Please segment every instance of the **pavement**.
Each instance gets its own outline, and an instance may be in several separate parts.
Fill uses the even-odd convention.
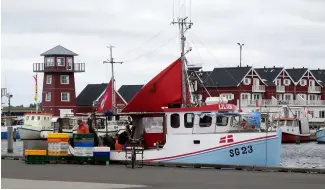
[[[260,189],[271,188],[280,189],[292,188],[299,189],[303,188],[314,189],[320,189],[325,187],[325,174],[319,174],[284,173],[274,172],[264,172],[242,171],[228,170],[206,169],[180,168],[164,167],[155,167],[149,166],[142,168],[131,169],[121,165],[98,166],[94,165],[68,165],[64,164],[60,165],[56,164],[38,165],[28,165],[18,160],[1,160],[1,172],[2,176],[1,183],[1,188],[28,188],[32,189],[39,188],[46,189],[53,188],[57,189],[64,188],[72,189],[81,188],[103,189],[116,188],[145,188],[156,189],[181,188],[185,189],[230,188],[256,188]]]

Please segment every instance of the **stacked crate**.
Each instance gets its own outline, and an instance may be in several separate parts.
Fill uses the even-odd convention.
[[[49,133],[48,136],[48,158],[50,162],[53,161],[66,161],[68,156],[69,147],[68,140],[69,142],[69,137],[68,133]]]
[[[27,149],[29,150],[25,150],[24,155],[25,153],[25,163],[28,164],[46,164],[47,162],[47,154],[46,150],[33,150]]]
[[[94,147],[93,156],[94,162],[101,163],[106,163],[104,164],[109,165],[110,157],[110,147]]]
[[[75,161],[79,161],[81,162],[88,161],[92,161],[93,159],[94,140],[94,134],[90,133],[91,134],[73,134],[74,142],[74,157]]]

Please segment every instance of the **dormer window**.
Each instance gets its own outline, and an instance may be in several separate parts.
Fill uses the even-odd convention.
[[[281,79],[277,79],[275,82],[275,83],[277,86],[281,86]]]
[[[284,79],[284,84],[285,86],[289,86],[291,81],[289,80],[291,79]]]
[[[306,86],[307,82],[307,80],[305,79],[301,79],[300,84],[302,86]]]
[[[245,86],[246,85],[250,85],[251,81],[251,79],[249,78],[245,78],[244,81]]]
[[[315,86],[315,81],[313,80],[309,80],[309,86]]]

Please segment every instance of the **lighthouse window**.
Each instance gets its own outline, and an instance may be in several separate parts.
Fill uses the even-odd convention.
[[[69,84],[69,75],[62,75],[61,74],[60,79],[61,84]]]
[[[45,95],[45,101],[50,102],[51,100],[51,92],[47,92]]]
[[[61,101],[70,101],[70,93],[66,92],[62,92],[61,95]]]
[[[46,78],[47,76],[46,80],[46,84],[52,84],[52,75],[47,75]]]
[[[172,114],[170,117],[170,121],[171,123],[170,124],[172,128],[178,128],[180,125],[180,118],[179,114]]]
[[[185,128],[192,128],[194,124],[194,114],[192,113],[188,113],[184,114],[184,124]]]
[[[65,65],[64,62],[64,58],[60,57],[62,58],[57,58],[57,66],[64,66]]]
[[[45,65],[48,66],[54,66],[54,58],[52,57],[48,57],[47,56]]]
[[[200,118],[199,125],[201,127],[210,127],[212,123],[212,117],[206,115],[202,118]]]

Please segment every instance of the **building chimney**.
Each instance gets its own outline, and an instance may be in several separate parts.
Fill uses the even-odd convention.
[[[275,70],[275,65],[274,68]]]
[[[247,66],[248,68],[248,65]]]
[[[294,67],[293,68],[294,70]]]

